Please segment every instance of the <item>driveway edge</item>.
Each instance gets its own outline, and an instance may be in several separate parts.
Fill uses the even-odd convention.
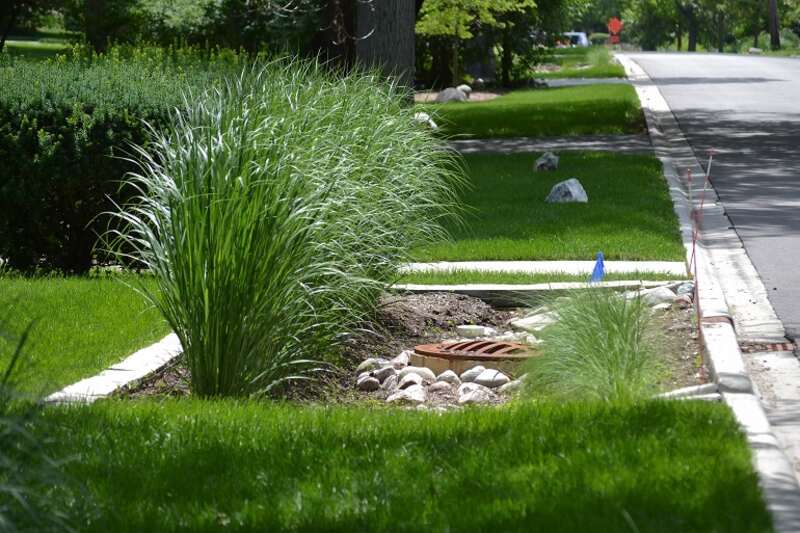
[[[717,384],[724,400],[731,409],[747,439],[766,505],[772,516],[775,532],[800,531],[800,487],[792,465],[775,435],[758,397],[753,393],[753,387],[742,356],[728,302],[709,250],[701,239],[693,243],[690,195],[702,191],[703,169],[681,131],[666,101],[647,73],[630,58],[623,54],[616,54],[639,96],[654,149],[662,163],[680,225],[681,235],[687,254],[687,265],[694,252],[697,269],[697,299],[702,310],[701,333],[713,379]],[[741,242],[720,229],[730,230],[724,212],[717,202],[718,198],[713,187],[706,192],[712,195],[710,206],[713,210],[710,237],[706,233],[707,224],[703,223],[703,238],[709,237],[714,240],[727,239],[727,245],[741,250]],[[688,192],[681,182],[676,168],[691,168],[701,186]],[[765,330],[769,332],[775,331],[775,324],[770,322]],[[666,128],[662,122],[672,121]]]

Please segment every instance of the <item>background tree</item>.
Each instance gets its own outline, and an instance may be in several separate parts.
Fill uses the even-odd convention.
[[[421,8],[416,26],[417,34],[427,40],[432,57],[431,68],[433,81],[443,85],[452,85],[458,78],[462,58],[461,54],[467,41],[479,36],[483,38],[482,47],[488,57],[495,43],[501,47],[503,58],[501,62],[502,78],[506,80],[510,77],[511,63],[513,59],[513,37],[527,36],[531,32],[536,20],[536,0],[425,0]],[[502,42],[506,43],[505,52],[502,51]]]
[[[780,38],[780,28],[778,12],[778,0],[768,0],[769,12],[769,23],[770,43],[772,50],[779,50],[781,45]]]

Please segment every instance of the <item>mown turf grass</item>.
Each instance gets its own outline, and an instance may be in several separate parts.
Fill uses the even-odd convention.
[[[464,194],[464,202],[468,207],[462,224],[449,226],[452,240],[418,250],[415,258],[420,261],[497,260],[593,260],[599,250],[604,252],[606,260],[683,260],[684,256],[677,222],[658,160],[653,156],[615,154],[596,152],[562,152],[558,170],[551,172],[533,172],[534,160],[541,154],[476,154],[463,157],[473,188]],[[545,200],[553,184],[571,177],[578,177],[590,197],[588,203],[547,204]]]
[[[169,329],[157,311],[149,307],[141,296],[119,280],[109,277],[43,277],[35,278],[0,276],[0,309],[8,321],[11,336],[19,335],[33,320],[34,324],[25,348],[25,355],[17,376],[18,387],[23,391],[34,394],[48,393],[82,378],[91,376],[133,352],[157,340],[167,334]],[[6,367],[12,344],[0,337],[0,370]]]
[[[585,86],[513,91],[490,101],[440,104],[419,104],[420,108],[432,113],[443,135],[454,137],[488,138],[637,133],[644,131],[644,121],[637,95],[632,86],[617,84],[599,84]]]
[[[568,78],[625,78],[624,68],[613,61],[613,57],[607,48],[600,46],[580,47],[565,49],[556,49],[552,56],[552,62],[561,66],[561,70],[553,72],[535,72],[532,77],[549,79]]]
[[[621,65],[613,64],[608,65],[594,66],[589,66],[584,68],[574,67],[567,67],[555,72],[536,72],[533,76],[534,78],[547,79],[598,78],[621,78],[625,77],[624,69]]]
[[[653,402],[637,405],[520,403],[503,408],[477,409],[439,414],[402,410],[329,407],[316,408],[222,401],[168,400],[132,403],[114,400],[89,407],[48,409],[42,424],[58,457],[74,457],[64,471],[83,484],[94,505],[85,507],[72,501],[72,491],[52,494],[54,505],[70,502],[69,509],[79,531],[440,531],[584,531],[743,532],[769,531],[770,525],[751,466],[749,450],[726,406],[701,402]]]
[[[446,271],[433,271],[411,272],[401,275],[396,283],[411,284],[448,285],[483,283],[490,284],[533,284],[563,282],[587,282],[590,276],[588,273],[584,275],[570,274],[562,272],[533,273],[498,271],[485,271],[461,269],[455,269]],[[668,272],[657,272],[636,271],[632,272],[609,273],[604,276],[603,281],[637,280],[658,281],[666,281],[687,279],[687,275],[677,276]]]

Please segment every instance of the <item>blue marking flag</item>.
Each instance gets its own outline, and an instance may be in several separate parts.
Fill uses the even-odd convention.
[[[599,282],[603,280],[605,274],[604,269],[604,256],[602,252],[598,252],[596,256],[596,262],[590,279],[590,283]]]

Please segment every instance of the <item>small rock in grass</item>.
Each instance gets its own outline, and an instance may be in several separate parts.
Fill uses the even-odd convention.
[[[391,375],[381,384],[381,388],[387,391],[392,392],[397,388],[399,380],[397,375]]]
[[[364,391],[374,391],[379,389],[381,385],[379,381],[375,378],[368,375],[365,375],[357,381],[357,389]]]
[[[687,309],[693,306],[693,302],[690,296],[685,294],[677,295],[673,302],[673,307],[680,309]]]
[[[675,297],[675,293],[667,287],[663,286],[640,291],[640,295],[646,303],[652,306],[663,303],[669,303],[671,304]]]
[[[464,102],[468,99],[467,95],[462,91],[458,89],[453,87],[449,87],[438,93],[438,94],[435,100],[436,103]]]
[[[408,366],[399,371],[399,378],[402,379],[406,375],[411,373],[418,374],[425,382],[430,383],[434,382],[436,378],[435,374],[430,369],[425,367],[420,367]]]
[[[414,373],[410,373],[401,377],[398,384],[398,389],[405,389],[410,387],[414,385],[423,385],[423,378],[418,374]]]
[[[494,369],[487,369],[475,378],[474,383],[485,386],[489,388],[496,388],[506,384],[510,381],[510,378],[498,370]]]
[[[473,383],[463,383],[458,390],[458,403],[462,405],[477,404],[489,403],[496,399],[496,395],[487,387]]]
[[[410,360],[410,356],[412,352],[409,350],[404,350],[397,356],[392,359],[391,362],[392,365],[395,369],[400,370],[408,365]]]
[[[470,95],[472,91],[472,89],[469,85],[465,84],[461,84],[456,87],[456,89],[461,91],[462,92],[469,98]]]
[[[384,367],[374,370],[369,374],[379,380],[381,383],[390,376],[395,375],[397,371],[391,366],[384,366]]]
[[[368,358],[359,364],[356,370],[356,373],[368,372],[385,366],[386,360],[378,358]]]
[[[460,385],[461,381],[458,375],[454,371],[450,370],[446,370],[439,375],[436,379],[439,382],[446,382],[456,386]]]
[[[559,162],[559,157],[551,152],[546,152],[536,160],[535,165],[535,171],[552,171],[557,169]]]
[[[441,392],[452,392],[453,386],[451,383],[443,381],[436,381],[428,387],[428,393]]]
[[[484,366],[479,365],[467,370],[460,375],[460,380],[465,383],[472,382],[485,370],[486,370]]]
[[[524,386],[523,380],[517,379],[516,380],[512,380],[498,388],[498,392],[502,394],[514,394],[520,391]]]
[[[388,397],[386,401],[390,403],[407,403],[416,404],[423,403],[426,398],[426,392],[424,387],[420,385],[413,385],[406,389],[399,390]]]
[[[549,194],[546,199],[547,203],[588,203],[588,196],[585,190],[577,178],[570,178],[570,179],[560,182],[553,186]]]
[[[759,55],[763,53],[763,50],[759,48],[755,47],[750,47],[748,50],[748,54],[753,55]]]

